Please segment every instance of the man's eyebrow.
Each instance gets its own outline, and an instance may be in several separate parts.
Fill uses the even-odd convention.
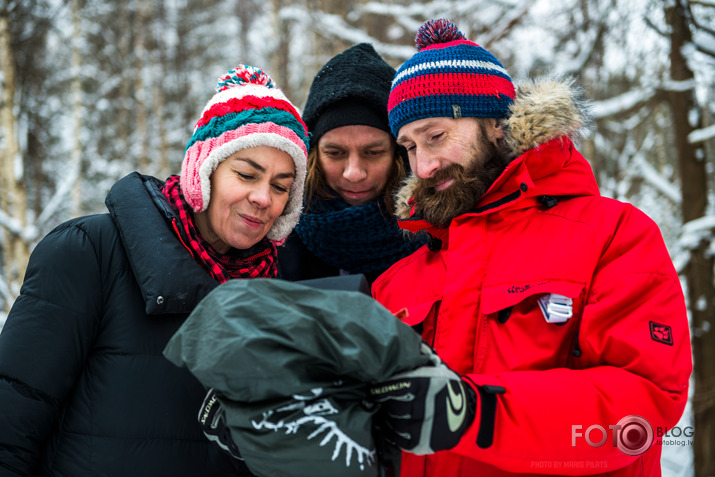
[[[266,172],[265,168],[251,159],[243,157],[237,157],[236,159],[247,163],[260,172]],[[295,173],[281,173],[274,176],[277,178],[295,178]]]
[[[435,122],[433,121],[429,121],[424,125],[419,127],[412,131],[412,133],[416,135],[419,134],[423,133],[427,130],[434,126]],[[399,145],[407,141],[409,141],[409,139],[404,137],[405,136],[399,136],[396,141]]]

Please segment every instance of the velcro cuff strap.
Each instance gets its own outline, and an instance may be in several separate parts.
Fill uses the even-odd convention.
[[[476,387],[479,393],[481,410],[480,417],[479,429],[476,442],[479,448],[486,449],[492,445],[494,437],[495,422],[497,399],[497,394],[505,394],[504,387],[491,385],[481,385]]]

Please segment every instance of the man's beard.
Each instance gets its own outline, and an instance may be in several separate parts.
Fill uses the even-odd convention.
[[[479,147],[474,147],[471,153],[472,157],[465,166],[455,163],[437,171],[433,177],[419,180],[413,194],[416,206],[415,215],[424,219],[429,223],[437,227],[446,228],[453,218],[470,211],[504,170],[509,162],[508,155],[493,143],[489,141],[482,135],[479,139]],[[450,178],[456,181],[444,190],[437,190],[436,186]]]

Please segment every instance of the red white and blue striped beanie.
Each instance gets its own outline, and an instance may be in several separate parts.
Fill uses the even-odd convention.
[[[299,112],[263,70],[252,66],[240,65],[218,79],[217,92],[206,105],[186,149],[180,177],[180,186],[185,199],[195,212],[201,212],[207,209],[210,199],[210,176],[221,162],[240,150],[260,146],[270,146],[285,152],[290,155],[294,162],[296,176],[289,192],[289,198],[283,213],[275,222],[267,234],[268,239],[279,242],[286,238],[297,223],[301,212],[309,142],[308,132]]]
[[[428,20],[419,30],[415,39],[418,52],[399,68],[393,81],[388,104],[388,110],[390,127],[396,138],[402,126],[417,120],[432,117],[471,117],[506,118],[515,96],[515,88],[509,75],[501,63],[487,50],[466,38],[455,24],[445,19]]]

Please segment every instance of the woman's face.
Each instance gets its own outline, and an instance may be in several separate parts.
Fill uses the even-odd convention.
[[[295,178],[295,169],[293,160],[287,153],[269,146],[261,146],[241,150],[220,163],[211,176],[211,189],[209,205],[205,211],[195,214],[196,224],[202,237],[219,253],[225,253],[232,247],[238,249],[248,249],[264,238],[277,218],[282,214],[287,203],[291,186]]]
[[[318,143],[318,157],[328,185],[346,202],[351,205],[359,205],[378,198],[383,192],[388,181],[393,164],[395,145],[391,135],[384,131],[369,126],[353,125],[330,130],[321,137]]]

